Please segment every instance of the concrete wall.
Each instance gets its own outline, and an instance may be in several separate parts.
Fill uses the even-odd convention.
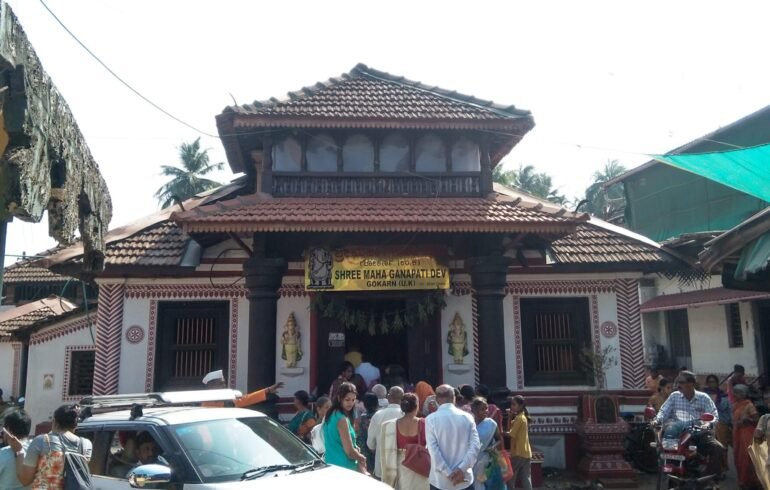
[[[755,325],[750,303],[740,303],[741,318],[743,337],[743,347],[730,347],[728,339],[727,319],[724,305],[706,306],[688,309],[688,317],[693,368],[696,373],[703,374],[715,373],[724,374],[732,372],[734,364],[742,364],[746,369],[747,374],[753,376],[759,373],[754,339],[755,333]]]
[[[65,381],[69,376],[67,363],[68,349],[84,349],[93,348],[94,344],[91,332],[91,328],[95,337],[96,319],[92,317],[92,327],[81,328],[77,330],[40,343],[31,343],[29,350],[29,368],[28,372],[25,408],[28,412],[34,425],[51,419],[54,410],[63,403],[77,401],[80,397],[66,397],[67,386]],[[63,327],[73,322],[65,322],[48,328],[40,333]]]

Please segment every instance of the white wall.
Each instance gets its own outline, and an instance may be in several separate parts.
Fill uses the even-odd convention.
[[[90,346],[95,345],[88,327],[73,332],[43,343],[30,345],[29,356],[25,408],[32,419],[33,427],[37,424],[51,419],[54,410],[64,402],[63,396],[65,369],[66,346]],[[53,375],[53,384],[49,387],[44,387],[44,379],[49,375]],[[94,337],[96,326],[96,319],[92,317]],[[57,324],[48,328],[57,328]]]
[[[147,360],[147,348],[149,333],[149,323],[150,299],[142,298],[124,299],[123,320],[123,325],[122,329],[118,392],[123,394],[128,393],[144,393],[146,373],[150,367]],[[141,327],[145,334],[142,340],[136,344],[129,343],[125,337],[126,330],[135,325]]]
[[[729,345],[725,305],[712,305],[688,309],[688,318],[693,369],[697,373],[707,374],[712,373],[724,374],[732,372],[734,364],[742,364],[746,369],[747,374],[752,375],[758,374],[758,370],[755,346],[755,329],[754,320],[749,303],[740,303],[743,338],[743,347],[731,348]]]

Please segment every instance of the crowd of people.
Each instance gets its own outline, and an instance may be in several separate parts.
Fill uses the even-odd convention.
[[[757,395],[747,382],[743,365],[735,365],[733,372],[722,382],[713,373],[705,378],[705,387],[701,390],[694,373],[682,368],[673,381],[665,378],[654,368],[648,368],[649,374],[645,380],[645,385],[652,393],[647,403],[658,412],[654,422],[664,425],[665,436],[674,437],[691,421],[697,419],[703,412],[714,415],[714,438],[709,441],[707,450],[712,464],[711,473],[722,475],[728,468],[727,447],[733,447],[733,461],[740,490],[751,490],[766,487],[770,482],[760,482],[761,478],[767,479],[768,467],[767,450],[759,452],[764,456],[753,461],[750,455],[752,448],[770,441],[770,414],[761,415],[750,395]],[[762,408],[766,411],[770,408],[770,391],[764,391]]]
[[[529,442],[529,418],[525,397],[518,395],[509,397],[510,413],[506,427],[503,421],[503,411],[490,400],[490,391],[485,385],[453,387],[445,384],[434,388],[423,380],[413,385],[406,382],[400,368],[388,369],[389,387],[381,382],[379,369],[359,358],[351,358],[340,366],[337,376],[329,388],[329,396],[319,397],[313,410],[309,404],[310,396],[305,390],[294,393],[296,413],[287,426],[322,454],[326,462],[371,476],[397,489],[414,490],[506,489],[515,474],[521,488],[532,489],[530,470],[532,452]],[[360,360],[366,376],[352,363]],[[510,449],[505,448],[505,437],[510,441]]]

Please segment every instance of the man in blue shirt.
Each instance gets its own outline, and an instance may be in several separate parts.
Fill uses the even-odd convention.
[[[426,445],[431,457],[431,467],[429,479],[431,489],[446,490],[458,490],[472,488],[474,482],[472,468],[477,461],[481,446],[480,441],[474,420],[470,414],[455,407],[455,400],[454,389],[448,385],[441,385],[436,390],[436,401],[439,405],[438,410],[428,416],[425,423]]]
[[[713,415],[715,424],[719,419],[717,408],[709,395],[695,389],[695,374],[689,371],[681,371],[676,380],[678,391],[673,392],[663,404],[654,421],[658,425],[664,424],[664,438],[676,438],[683,430],[694,422],[699,420],[702,414],[707,413]],[[709,474],[722,474],[722,468],[721,464],[725,448],[711,434],[705,442],[710,456]]]
[[[10,438],[6,431],[12,436],[20,441],[22,447],[17,453],[8,445],[0,449],[0,489],[7,490],[17,490],[31,488],[21,484],[17,477],[17,459],[23,459],[25,455],[25,451],[28,446],[29,442],[27,438],[31,429],[31,418],[22,410],[14,410],[7,414],[4,420],[3,433],[2,438],[6,444],[10,444]]]

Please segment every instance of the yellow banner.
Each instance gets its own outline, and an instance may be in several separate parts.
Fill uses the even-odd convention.
[[[380,252],[368,256],[365,249],[345,249],[331,250],[319,247],[310,249],[306,252],[305,265],[305,290],[338,291],[416,290],[421,289],[448,289],[450,282],[448,268],[431,255]]]

